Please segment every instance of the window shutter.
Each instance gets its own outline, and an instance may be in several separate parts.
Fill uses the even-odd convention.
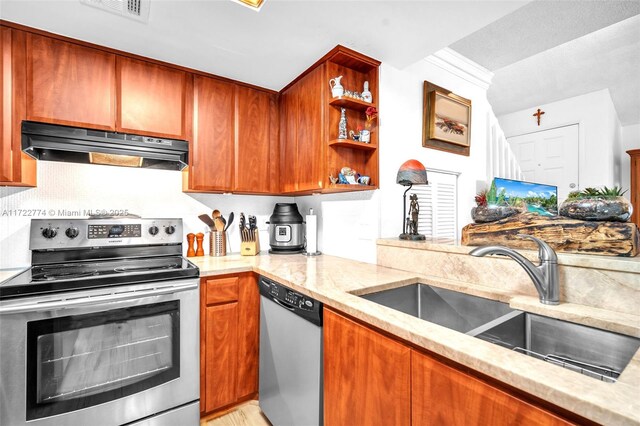
[[[429,185],[414,186],[409,193],[413,193],[417,194],[419,207],[418,232],[429,238],[437,238],[457,240],[457,174],[427,169],[428,175]]]

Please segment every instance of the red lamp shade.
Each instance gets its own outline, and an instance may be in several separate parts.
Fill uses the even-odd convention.
[[[404,186],[428,184],[427,174],[425,166],[419,161],[414,159],[410,159],[403,163],[398,170],[396,182],[397,183]]]

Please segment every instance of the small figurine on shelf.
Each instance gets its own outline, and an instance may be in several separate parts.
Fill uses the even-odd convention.
[[[343,95],[344,93],[344,89],[342,85],[341,84],[341,78],[344,76],[339,76],[329,80],[329,84],[332,92],[332,96],[335,97],[339,97]]]
[[[360,141],[360,133],[356,133],[352,130],[349,131],[349,136],[354,140],[352,141],[356,141],[356,142]]]
[[[372,95],[370,91],[369,90],[369,83],[370,82],[366,81],[364,83],[364,89],[362,93],[362,97],[363,101],[371,103],[372,101]]]
[[[341,115],[339,123],[339,128],[338,139],[347,139],[348,135],[347,134],[347,125],[346,110],[345,108],[341,108]]]

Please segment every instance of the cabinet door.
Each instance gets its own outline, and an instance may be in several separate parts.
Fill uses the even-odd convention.
[[[412,424],[419,425],[514,425],[524,426],[529,425],[567,425],[571,424],[547,411],[519,399],[476,378],[436,361],[432,358],[412,350]]]
[[[258,390],[259,341],[259,320],[260,314],[259,291],[257,277],[254,273],[240,275],[239,290],[238,314],[239,318],[238,331],[238,341],[237,400],[246,399],[257,394]]]
[[[187,137],[186,125],[191,115],[191,93],[189,93],[191,75],[183,71],[146,62],[123,57],[117,57],[117,85],[119,105],[116,125],[118,131],[172,138],[183,139]]]
[[[193,190],[216,191],[230,191],[233,187],[234,153],[234,111],[235,103],[234,92],[235,88],[233,84],[208,77],[196,76],[194,82],[194,124],[192,148],[190,154],[189,179],[189,188]]]
[[[201,380],[205,380],[201,385],[201,411],[208,412],[236,402],[236,394],[238,350],[238,343],[239,281],[238,277],[222,277],[218,278],[202,279],[201,306],[201,337]]]
[[[10,186],[36,186],[36,160],[21,152],[21,123],[26,117],[26,33],[5,27],[0,27],[0,66],[1,76],[0,91],[2,95],[0,106],[0,184]]]
[[[321,189],[325,181],[328,181],[328,176],[324,176],[325,167],[323,154],[325,137],[324,126],[324,113],[325,99],[322,95],[321,86],[327,83],[323,80],[324,72],[324,67],[320,66],[299,81],[298,102],[297,108],[298,112],[297,139],[297,165],[296,170],[297,174],[298,190],[300,191]]]
[[[409,425],[411,420],[410,393],[411,389],[410,372],[410,349],[401,344],[329,310],[324,310],[324,418],[326,426],[337,425],[361,425],[365,426],[382,425]]]
[[[299,89],[299,85],[294,85],[281,94],[280,99],[280,185],[280,190],[284,193],[293,192],[297,190],[297,166],[298,162],[297,153],[297,135],[298,113],[297,104]]]
[[[33,34],[27,34],[27,118],[30,120],[50,123],[109,130],[115,130],[115,55],[103,51]]]
[[[238,322],[238,302],[206,307],[206,378],[206,388],[205,411],[210,411],[231,404],[236,401],[236,374],[238,354],[237,326]]]
[[[235,190],[240,192],[261,193],[271,193],[273,180],[278,177],[272,170],[277,163],[277,134],[273,128],[278,126],[276,102],[275,95],[259,90],[238,85],[236,89],[236,124],[237,132],[236,139]],[[272,188],[277,192],[277,186]]]

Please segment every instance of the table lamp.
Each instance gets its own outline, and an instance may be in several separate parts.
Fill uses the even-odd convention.
[[[416,194],[412,194],[411,199],[411,205],[408,217],[406,213],[406,195],[413,185],[424,185],[428,184],[427,173],[423,164],[415,159],[411,159],[403,163],[400,167],[397,174],[396,183],[407,187],[403,195],[403,231],[399,238],[403,240],[424,240],[427,238],[423,235],[418,233],[418,219],[419,207]]]

